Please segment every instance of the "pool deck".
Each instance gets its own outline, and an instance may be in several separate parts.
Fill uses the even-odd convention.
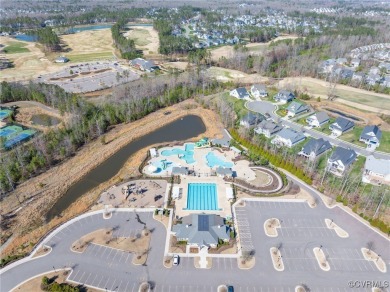
[[[176,155],[166,156],[161,155],[161,152],[165,150],[170,150],[173,148],[182,148],[179,146],[175,146],[173,147],[164,147],[158,150],[159,156],[151,159],[144,169],[144,173],[148,175],[157,176],[171,176],[171,168],[166,171],[165,170],[159,173],[152,173],[148,171],[148,167],[150,164],[154,164],[163,159],[170,161],[176,166],[188,167],[188,169],[195,172],[202,177],[206,177],[210,176],[211,168],[207,165],[206,156],[209,152],[214,152],[215,155],[221,158],[227,162],[232,162],[236,155],[234,151],[230,150],[223,153],[217,150],[210,147],[206,148],[194,148],[194,157],[195,163],[189,164],[186,163],[185,160],[181,159]],[[236,172],[237,177],[247,180],[254,180],[256,176],[255,172],[249,168],[249,162],[245,160],[240,160],[233,164],[232,170]],[[212,170],[215,171],[217,167],[213,167]]]
[[[181,178],[181,184],[174,184],[182,189],[182,194],[181,198],[175,200],[176,212],[176,216],[183,217],[192,214],[196,213],[215,214],[223,216],[221,217],[231,216],[231,210],[230,203],[226,197],[226,187],[230,187],[231,183],[227,183],[220,177],[197,177],[187,176]],[[182,210],[187,207],[188,183],[216,183],[217,196],[218,208],[223,210]]]

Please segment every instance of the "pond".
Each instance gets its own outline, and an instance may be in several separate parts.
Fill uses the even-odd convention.
[[[357,117],[340,111],[328,108],[325,108],[327,111],[337,114],[341,116],[358,122],[362,121],[364,120]]]
[[[206,128],[201,118],[194,115],[188,115],[156,130],[138,139],[127,144],[83,177],[76,183],[68,189],[66,193],[60,198],[48,212],[46,217],[47,221],[59,215],[81,196],[102,183],[112,178],[123,166],[129,157],[141,149],[153,144],[160,143],[187,140],[197,136],[205,132]]]
[[[15,39],[22,41],[31,42],[36,42],[38,38],[37,35],[32,35],[20,34],[15,36]]]
[[[65,34],[76,33],[84,31],[95,30],[108,29],[112,27],[112,24],[103,24],[99,25],[92,25],[82,26],[78,26],[71,28],[66,31],[65,30]]]
[[[49,115],[43,114],[39,114],[37,115],[33,115],[31,119],[32,123],[32,124],[44,126],[50,127],[58,124],[62,121],[61,120],[55,117]]]

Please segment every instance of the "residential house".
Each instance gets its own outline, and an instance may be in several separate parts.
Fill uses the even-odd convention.
[[[379,75],[380,73],[380,68],[375,66],[374,66],[370,68],[368,74],[371,75],[369,74],[374,75]]]
[[[383,78],[381,84],[381,85],[385,87],[390,87],[390,76],[387,76]]]
[[[322,62],[319,67],[320,67],[321,74],[322,73],[331,73],[336,65],[336,60],[332,59],[328,59],[328,60]]]
[[[380,75],[378,74],[368,74],[366,77],[366,83],[372,86],[373,86],[378,83],[380,83],[381,79],[382,79]]]
[[[358,82],[362,82],[365,78],[366,75],[362,72],[354,72],[351,79],[354,81]]]
[[[245,127],[248,128],[258,125],[263,119],[264,121],[264,117],[259,114],[255,114],[251,112],[250,112],[240,120],[240,125]]]
[[[290,148],[301,142],[305,140],[306,136],[302,133],[294,130],[290,128],[284,128],[279,132],[277,133],[275,138],[271,141],[271,143],[285,146],[289,148]]]
[[[151,72],[155,71],[160,69],[154,62],[150,60],[146,60],[141,58],[137,58],[132,60],[131,59],[130,64],[131,66],[136,68],[142,71]]]
[[[342,117],[338,117],[335,122],[330,125],[329,128],[332,132],[333,135],[338,136],[339,136],[346,132],[350,130],[354,127],[354,122]]]
[[[289,117],[293,117],[295,116],[309,111],[309,107],[307,105],[294,101],[290,103],[286,110],[287,110],[287,116]]]
[[[386,62],[383,62],[378,65],[378,66],[381,70],[383,69],[386,73],[390,73],[390,63]]]
[[[351,66],[355,68],[357,68],[360,64],[360,60],[361,59],[353,58],[350,63]]]
[[[268,95],[268,93],[266,89],[266,86],[261,84],[256,84],[251,87],[251,92],[252,96],[258,99],[261,98],[267,97]]]
[[[233,176],[233,172],[231,168],[219,167],[216,170],[216,172],[217,176],[222,177],[231,177]]]
[[[327,113],[322,111],[323,112],[318,112],[313,115],[308,117],[306,120],[306,121],[310,126],[315,127],[320,127],[325,124],[329,122],[329,117]]]
[[[386,184],[390,185],[390,160],[380,159],[378,159],[371,155],[366,158],[366,160],[363,174],[362,179],[363,182],[373,184]]]
[[[377,146],[379,146],[382,135],[382,133],[378,126],[374,125],[372,126],[366,126],[363,130],[360,136],[359,141],[364,143],[368,145]]]
[[[274,135],[281,130],[282,130],[282,126],[279,124],[271,120],[262,120],[254,130],[254,132],[258,134],[262,134],[269,138]]]
[[[63,56],[61,56],[55,59],[56,64],[57,63],[65,63],[69,62],[69,59]]]
[[[336,63],[339,65],[344,65],[349,61],[345,58],[338,58],[337,60],[336,58]]]
[[[243,87],[239,87],[241,88],[237,88],[231,91],[230,90],[230,95],[235,97],[239,99],[250,99],[250,97],[248,91]]]
[[[274,96],[274,99],[279,102],[286,103],[292,101],[295,97],[294,93],[291,92],[286,90],[282,90],[278,92],[277,95]]]
[[[350,149],[348,149],[341,147],[337,147],[330,157],[328,158],[327,165],[327,170],[334,174],[340,176],[344,176],[345,172],[352,164],[356,159],[357,155],[355,151]]]
[[[225,242],[228,242],[230,238],[230,228],[224,222],[223,218],[217,215],[213,214],[192,214],[187,216],[183,217],[181,224],[177,224],[172,227],[172,231],[176,237],[177,241],[186,241],[188,245],[195,246],[200,248],[205,247],[209,247],[216,248],[220,239]]]
[[[315,139],[313,138],[305,144],[301,151],[297,154],[299,154],[310,159],[310,160],[314,160],[314,159],[327,151],[332,148],[331,143],[330,145],[329,141],[322,139],[324,138]]]

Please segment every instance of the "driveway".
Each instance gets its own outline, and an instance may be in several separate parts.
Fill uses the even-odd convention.
[[[299,131],[303,131],[307,134],[314,138],[322,138],[330,142],[332,145],[339,146],[346,148],[350,148],[360,155],[366,156],[373,155],[377,158],[384,159],[390,159],[390,153],[378,152],[369,151],[354,144],[346,142],[335,137],[330,136],[296,123],[290,120],[283,119],[275,113],[276,106],[270,102],[266,101],[254,101],[246,103],[246,106],[248,110],[260,113],[264,115],[266,113],[270,114],[275,121],[279,120],[282,125],[293,129]]]

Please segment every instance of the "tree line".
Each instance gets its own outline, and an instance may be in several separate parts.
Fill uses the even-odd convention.
[[[136,49],[134,40],[130,39],[128,39],[124,36],[123,35],[122,30],[125,28],[126,22],[124,19],[122,19],[112,26],[111,31],[114,44],[116,48],[120,51],[121,55],[122,58],[127,59],[134,59],[143,55],[141,51]]]
[[[60,110],[60,112],[69,114],[72,118],[65,126],[42,133],[33,139],[31,143],[22,144],[7,152],[0,155],[0,194],[5,194],[13,189],[20,183],[40,173],[74,155],[80,147],[104,134],[110,126],[125,122],[135,121],[161,108],[171,105],[200,94],[210,94],[218,91],[226,86],[196,73],[192,72],[174,76],[162,76],[152,83],[147,79],[134,84],[130,83],[115,90],[117,96],[107,99],[107,103],[97,106],[92,104],[75,94],[68,93],[56,85],[40,84],[31,83],[26,85],[3,82],[0,97],[1,103],[23,100],[37,101]],[[23,200],[18,197],[19,203]]]

